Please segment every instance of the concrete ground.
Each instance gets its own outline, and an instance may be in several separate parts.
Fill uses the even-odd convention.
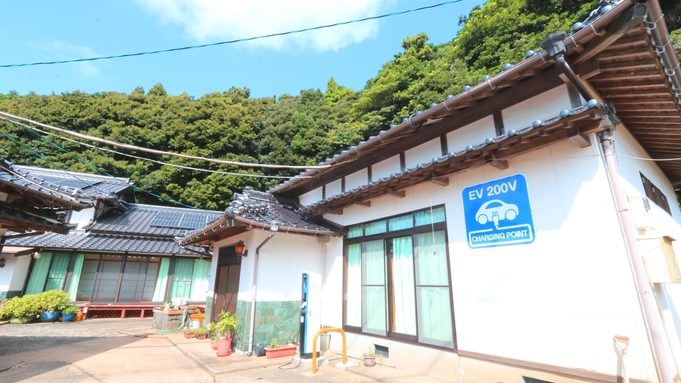
[[[80,382],[228,382],[232,383],[251,382],[388,382],[402,383],[429,382],[442,382],[433,378],[385,366],[364,367],[355,359],[348,359],[348,367],[339,367],[342,357],[327,351],[328,363],[319,368],[316,374],[311,373],[310,363],[298,365],[297,359],[290,365],[291,357],[272,359],[261,357],[249,357],[235,354],[225,357],[217,357],[207,340],[185,339],[182,333],[160,332],[151,328],[152,322],[150,318],[142,319],[94,319],[77,322],[37,323],[20,325],[10,324],[0,325],[0,382],[49,382],[53,383]]]

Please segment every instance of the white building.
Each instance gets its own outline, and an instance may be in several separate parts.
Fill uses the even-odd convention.
[[[389,364],[457,382],[615,382],[626,374],[632,382],[669,382],[681,380],[681,275],[675,255],[675,240],[681,238],[681,215],[674,190],[681,181],[679,161],[652,161],[681,157],[681,74],[656,0],[635,4],[630,1],[605,1],[586,21],[575,26],[572,34],[553,34],[542,42],[543,49],[473,86],[324,162],[328,168],[310,170],[264,194],[248,190],[232,203],[221,219],[181,240],[183,244],[214,247],[211,281],[213,310],[233,306],[241,322],[236,341],[237,350],[250,350],[248,344],[295,337],[302,271],[313,271],[323,276],[322,326],[343,327],[348,337],[348,354],[358,356],[370,346],[387,355]],[[296,202],[298,218],[281,215],[288,210],[284,199]],[[240,258],[235,245],[244,242],[249,255]],[[335,336],[331,345],[340,351],[340,337]]]

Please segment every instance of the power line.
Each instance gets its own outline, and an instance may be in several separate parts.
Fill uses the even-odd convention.
[[[0,120],[8,121],[25,128],[31,131],[35,131],[61,139],[70,142],[83,146],[106,152],[115,154],[139,160],[146,161],[166,166],[189,170],[226,175],[258,178],[279,179],[307,178],[311,178],[313,177],[301,176],[272,176],[257,174],[227,172],[193,167],[175,164],[165,162],[148,158],[141,157],[89,144],[65,137],[61,136],[57,134],[42,130],[35,127],[23,124],[16,120],[0,117]],[[43,138],[39,134],[38,137]]]
[[[17,64],[1,64],[0,68],[23,67],[29,66],[48,65],[104,60],[166,53],[180,51],[210,47],[244,42],[268,38],[295,34],[334,27],[346,25],[395,16],[439,7],[456,3],[464,0],[451,0],[435,4],[409,9],[401,11],[393,12],[381,15],[368,17],[330,24],[307,28],[245,38],[203,44],[156,50],[114,55],[52,61],[23,63]]]
[[[68,175],[109,196],[119,201],[120,203],[128,205],[126,201],[120,199],[113,193],[103,190],[92,184],[82,179],[75,174],[59,166],[55,163],[22,143],[11,136],[0,130],[0,134],[27,150],[38,157],[46,161],[57,168],[61,170]],[[94,165],[71,153],[50,140],[38,135],[40,138],[68,154],[73,158],[103,174],[115,179],[118,178],[105,171],[101,170]],[[179,202],[172,199],[161,196],[137,186],[133,184],[129,184],[134,189],[144,192],[158,199],[188,208],[196,209],[196,207]],[[32,131],[31,132],[36,135],[38,134]]]
[[[328,168],[332,165],[312,166],[298,166],[250,163],[222,160],[182,154],[157,150],[138,146],[125,144],[113,141],[78,133],[38,122],[25,118],[17,116],[4,112],[0,112],[0,116],[21,121],[48,129],[58,131],[62,133],[90,141],[101,143],[126,149],[160,155],[167,155],[187,159],[211,162],[225,165],[229,165],[245,167],[254,167],[276,169],[323,169]]]

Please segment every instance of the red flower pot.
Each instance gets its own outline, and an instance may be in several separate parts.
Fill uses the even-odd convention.
[[[266,355],[267,358],[276,358],[280,357],[291,356],[295,354],[296,349],[296,345],[286,345],[275,348],[265,347]]]
[[[207,334],[203,333],[205,334],[195,334],[195,338],[199,340],[203,340],[207,339]]]
[[[218,348],[218,341],[216,340],[212,340],[211,339],[210,344],[213,350],[217,350]]]
[[[193,338],[193,332],[186,332],[184,333],[184,337],[185,339],[189,339]]]
[[[232,339],[230,338],[228,339],[221,339],[217,341],[217,356],[221,357],[230,355],[231,353],[231,349]]]

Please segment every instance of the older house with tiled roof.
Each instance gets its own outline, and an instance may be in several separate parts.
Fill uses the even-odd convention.
[[[176,297],[184,297],[193,303],[203,305],[206,299],[210,266],[210,254],[189,250],[181,247],[175,242],[175,238],[202,227],[220,216],[221,212],[137,204],[133,203],[132,186],[126,179],[13,165],[14,170],[32,180],[34,184],[54,185],[71,190],[82,199],[83,210],[65,215],[63,219],[71,231],[51,232],[37,228],[33,235],[7,237],[5,242],[13,253],[5,255],[15,267],[0,269],[0,278],[10,277],[20,281],[7,291],[10,296],[56,289],[68,291],[72,299],[81,305],[88,305],[91,315],[106,316],[125,315],[123,310],[141,315],[151,315],[150,308]]]
[[[238,350],[251,351],[252,344],[274,338],[288,340],[299,318],[301,272],[310,271],[322,275],[322,325],[345,329],[350,355],[358,356],[370,347],[380,350],[386,363],[451,381],[478,382],[653,382],[679,382],[681,370],[681,281],[674,241],[681,238],[681,217],[675,191],[681,182],[681,72],[657,1],[604,0],[585,22],[575,24],[571,33],[553,33],[523,59],[421,112],[320,164],[330,166],[310,170],[264,194],[244,191],[217,222],[181,238],[180,244],[213,247],[209,306],[222,307],[227,296],[243,325],[235,341]],[[332,347],[340,351],[340,337],[333,337]],[[271,209],[288,211],[281,219]],[[248,250],[239,257],[242,242]]]

